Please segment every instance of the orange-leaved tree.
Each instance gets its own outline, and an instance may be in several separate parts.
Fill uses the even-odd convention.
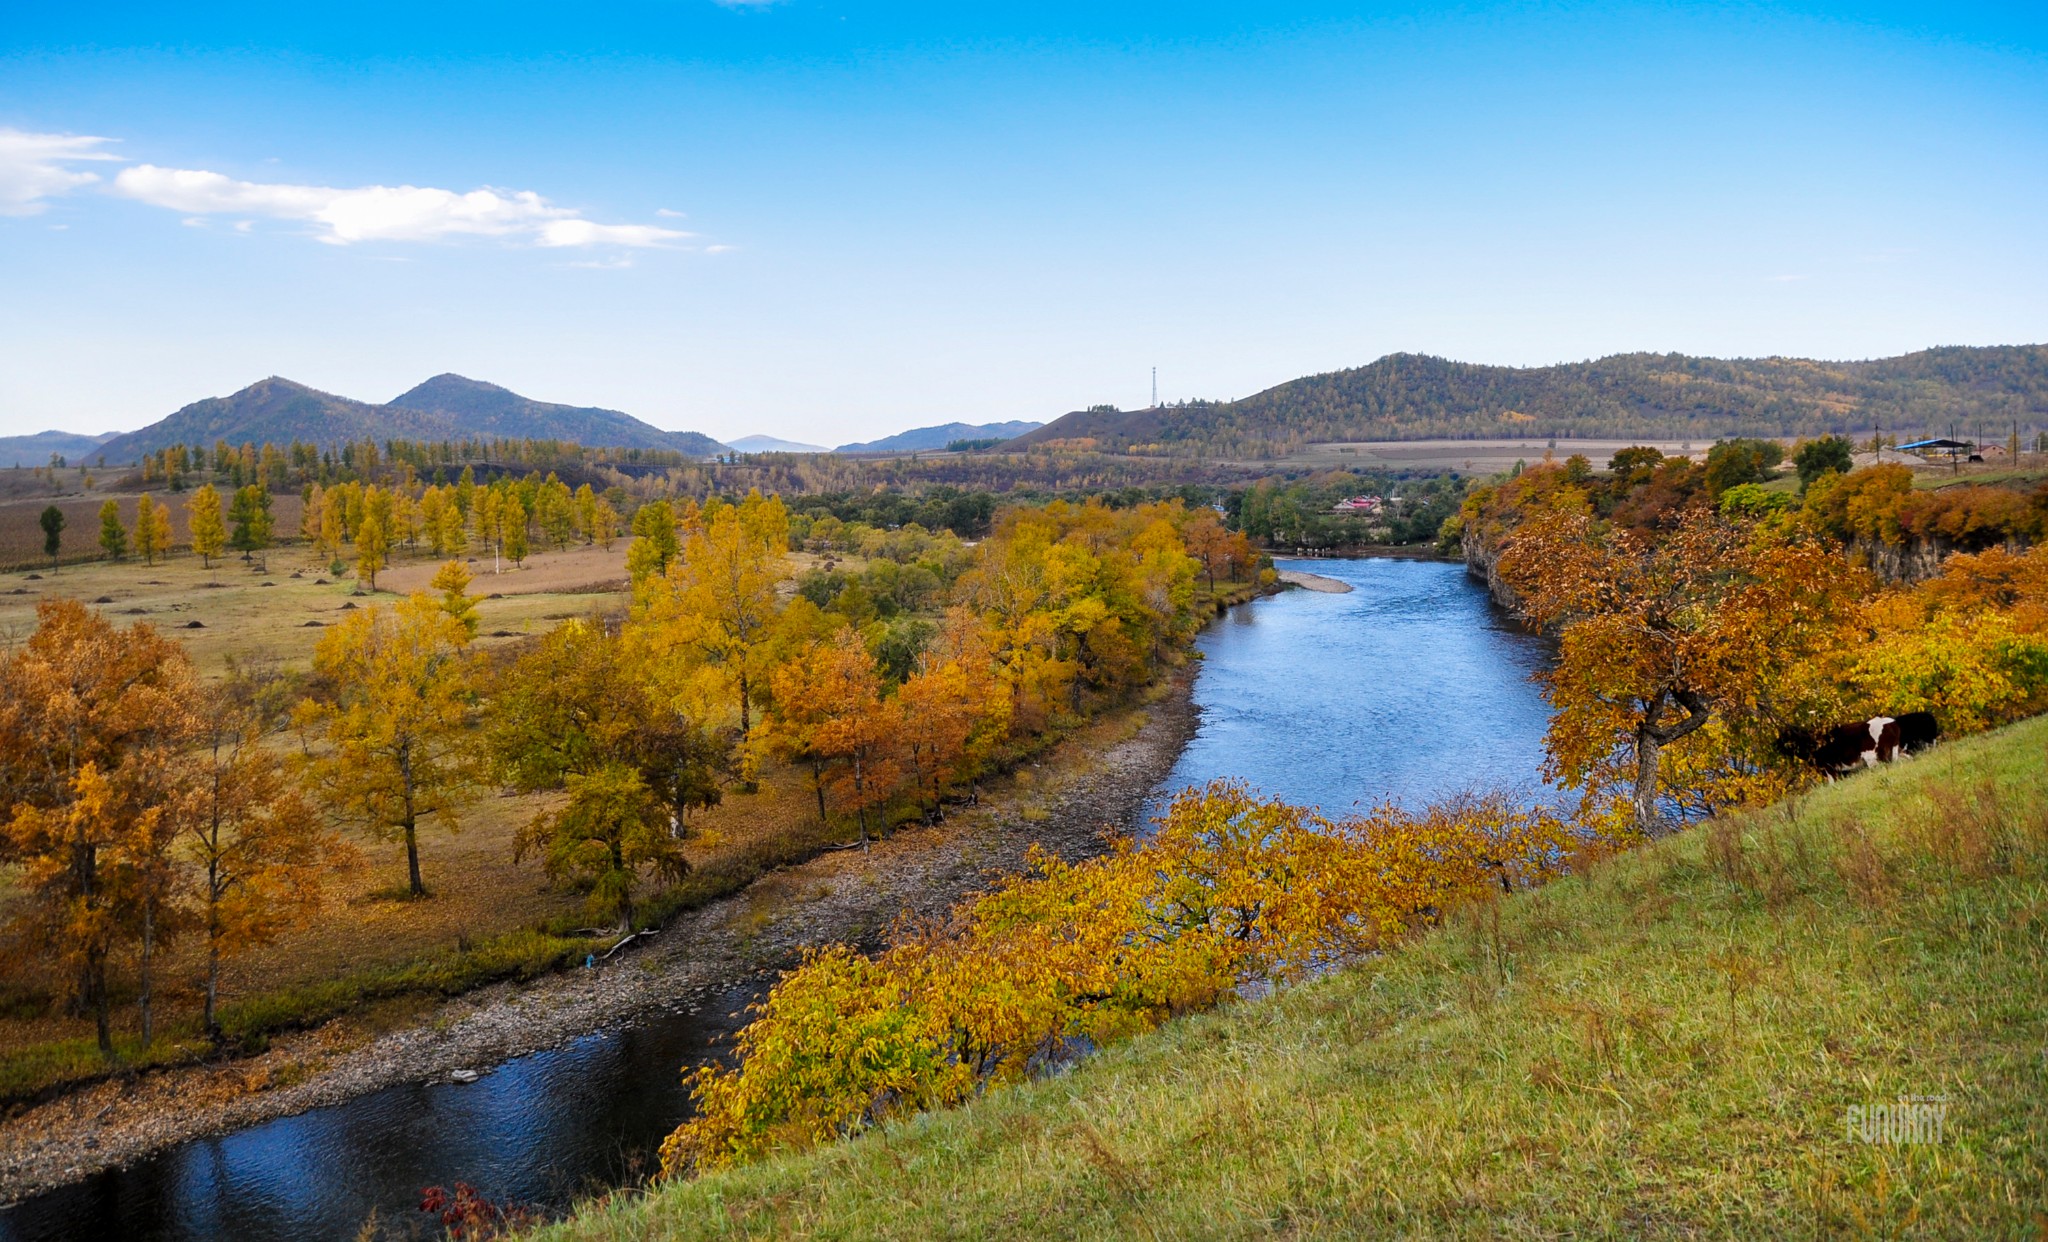
[[[119,629],[74,600],[48,600],[38,606],[38,627],[25,644],[0,661],[0,799],[7,809],[0,830],[5,856],[16,865],[17,896],[10,921],[16,943],[68,983],[72,1000],[93,1018],[101,1053],[113,1055],[107,966],[132,911],[122,909],[123,890],[134,891],[121,872],[136,850],[138,833],[153,833],[163,792],[159,779],[194,732],[194,679],[183,649],[145,624]]]
[[[1842,642],[1867,578],[1830,548],[1771,527],[1729,522],[1702,508],[1690,509],[1668,535],[1604,528],[1587,513],[1565,505],[1534,513],[1506,538],[1496,571],[1519,594],[1529,621],[1560,633],[1559,659],[1545,678],[1554,712],[1546,738],[1549,774],[1594,796],[1627,782],[1635,829],[1653,835],[1666,827],[1659,805],[1660,755],[1720,714],[1737,723],[1763,720],[1777,682],[1788,667]]]
[[[181,767],[175,818],[179,847],[198,874],[196,922],[205,942],[203,1022],[209,1039],[220,1041],[218,1014],[222,964],[226,959],[266,943],[320,902],[322,876],[348,852],[324,825],[264,740],[277,723],[273,714],[251,696],[218,691],[208,698],[201,744]]]
[[[331,808],[377,833],[397,837],[405,847],[410,895],[426,896],[419,860],[418,831],[423,822],[456,829],[456,810],[473,797],[481,769],[469,726],[474,708],[468,630],[427,593],[419,591],[390,607],[375,605],[355,614],[324,636],[315,651],[314,666],[328,692],[301,705],[301,720],[323,733],[327,747],[313,754],[308,766],[313,782]]]

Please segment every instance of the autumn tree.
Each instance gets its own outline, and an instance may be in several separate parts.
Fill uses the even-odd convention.
[[[668,562],[666,574],[647,611],[648,621],[665,629],[673,646],[686,650],[720,673],[730,685],[739,720],[740,741],[743,746],[752,730],[752,698],[764,674],[763,659],[780,606],[778,594],[788,559],[788,513],[779,499],[765,499],[756,491],[736,505],[719,505],[691,523],[680,553]]]
[[[1654,835],[1665,827],[1659,800],[1660,754],[1722,713],[1739,720],[1752,719],[1786,666],[1842,640],[1841,626],[1862,580],[1839,556],[1814,542],[1783,539],[1695,510],[1666,538],[1620,529],[1603,532],[1586,513],[1553,508],[1531,516],[1507,540],[1496,569],[1517,592],[1532,623],[1561,633],[1558,663],[1546,677],[1554,713],[1546,739],[1550,774],[1592,793],[1627,778],[1632,784],[1632,819],[1637,830]],[[1617,771],[1616,756],[1626,754],[1630,762]]]
[[[110,498],[103,503],[99,511],[100,529],[99,544],[108,559],[119,560],[125,555],[127,547],[127,532],[122,522],[118,502]]]
[[[818,765],[813,774],[832,773],[828,781],[842,807],[854,811],[864,846],[868,842],[868,812],[884,805],[896,790],[901,774],[897,745],[902,733],[901,707],[892,699],[883,699],[879,674],[871,654],[852,630],[842,630],[832,642],[815,647],[805,683],[786,686],[793,711],[815,720],[808,733],[808,747]]]
[[[123,851],[133,851],[137,832],[153,831],[162,793],[160,777],[193,730],[193,675],[183,649],[144,623],[118,629],[75,600],[46,600],[38,606],[38,627],[25,644],[0,661],[0,790],[9,809],[0,829],[18,893],[10,922],[18,944],[69,982],[73,1001],[93,1018],[101,1053],[113,1055],[107,968],[125,923],[120,899],[133,877],[124,875]]]
[[[461,560],[450,560],[443,563],[429,584],[429,590],[439,593],[440,606],[445,613],[460,623],[472,639],[477,633],[481,622],[476,612],[477,598],[467,593],[473,577]]]
[[[135,533],[136,551],[145,557],[146,564],[152,564],[157,555],[169,559],[172,538],[169,506],[154,501],[151,497],[145,495],[139,498]]]
[[[328,632],[315,650],[314,667],[330,688],[329,696],[303,705],[304,720],[323,729],[328,748],[310,763],[314,782],[329,805],[375,832],[403,841],[411,896],[426,896],[419,863],[418,830],[426,822],[455,830],[457,810],[472,798],[479,772],[469,728],[472,711],[468,656],[469,631],[426,592],[418,592],[392,606],[371,605]]]
[[[588,894],[591,917],[615,919],[621,932],[629,930],[642,871],[673,882],[688,872],[685,850],[687,813],[719,800],[717,777],[726,749],[717,734],[665,705],[632,664],[623,644],[597,623],[573,621],[557,628],[506,671],[486,719],[490,751],[501,780],[521,791],[559,790],[567,801],[537,813],[515,838],[515,860],[539,854],[552,881],[571,881]]]
[[[203,1021],[209,1039],[220,1041],[218,1014],[222,965],[225,959],[268,942],[319,904],[321,875],[345,852],[286,774],[282,761],[263,743],[273,718],[247,693],[216,692],[208,702],[201,745],[181,768],[175,823],[179,850],[197,872],[197,928],[205,943]]]
[[[221,556],[226,546],[226,530],[219,491],[209,482],[195,490],[187,500],[187,523],[194,553],[201,555],[204,567],[210,570],[212,557]]]
[[[357,572],[359,577],[372,592],[376,590],[376,575],[385,565],[389,547],[384,525],[374,514],[366,517],[357,532]]]

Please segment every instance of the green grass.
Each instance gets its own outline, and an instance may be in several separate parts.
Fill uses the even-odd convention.
[[[839,1237],[1643,1236],[2034,1236],[2048,1227],[2048,719],[2041,718],[1743,817],[1697,828],[1539,891],[1466,912],[1398,952],[1271,998],[1184,1020],[1091,1057],[1070,1071],[946,1113],[902,1120],[849,1143],[588,1205],[544,1238]],[[1847,1109],[1895,1102],[1903,1095],[1945,1095],[1950,1103],[1939,1144],[1875,1146],[1850,1137]]]

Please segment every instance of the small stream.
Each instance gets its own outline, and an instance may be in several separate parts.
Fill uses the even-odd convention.
[[[95,1239],[263,1242],[354,1238],[374,1213],[385,1237],[435,1236],[439,1230],[417,1209],[422,1188],[464,1180],[493,1198],[554,1208],[632,1179],[655,1163],[658,1144],[688,1112],[682,1070],[727,1054],[734,1017],[759,994],[747,986],[710,997],[698,1013],[666,1012],[499,1065],[473,1084],[405,1084],[226,1135],[182,1144],[162,1154],[0,1210],[0,1242]],[[1349,595],[1292,591],[1231,610],[1197,640],[1205,658],[1194,693],[1203,714],[1199,731],[1149,809],[1157,811],[1170,790],[1234,775],[1271,794],[1337,814],[1385,799],[1412,807],[1465,789],[1533,789],[1547,709],[1530,676],[1548,661],[1547,645],[1506,622],[1458,565],[1400,560],[1316,560],[1281,563],[1351,584]]]

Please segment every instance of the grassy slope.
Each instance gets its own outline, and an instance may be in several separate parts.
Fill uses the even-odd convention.
[[[823,1150],[588,1207],[549,1238],[1350,1235],[1354,1233],[1499,1237],[1748,1235],[2013,1236],[2048,1230],[2048,968],[2048,718],[2039,718],[1722,826],[1697,829],[1545,889],[1470,913],[1398,953],[1270,999],[1191,1019],[1097,1055],[1064,1075]],[[1873,1147],[1848,1138],[1845,1108],[1944,1092],[1953,1100],[1941,1145]]]

